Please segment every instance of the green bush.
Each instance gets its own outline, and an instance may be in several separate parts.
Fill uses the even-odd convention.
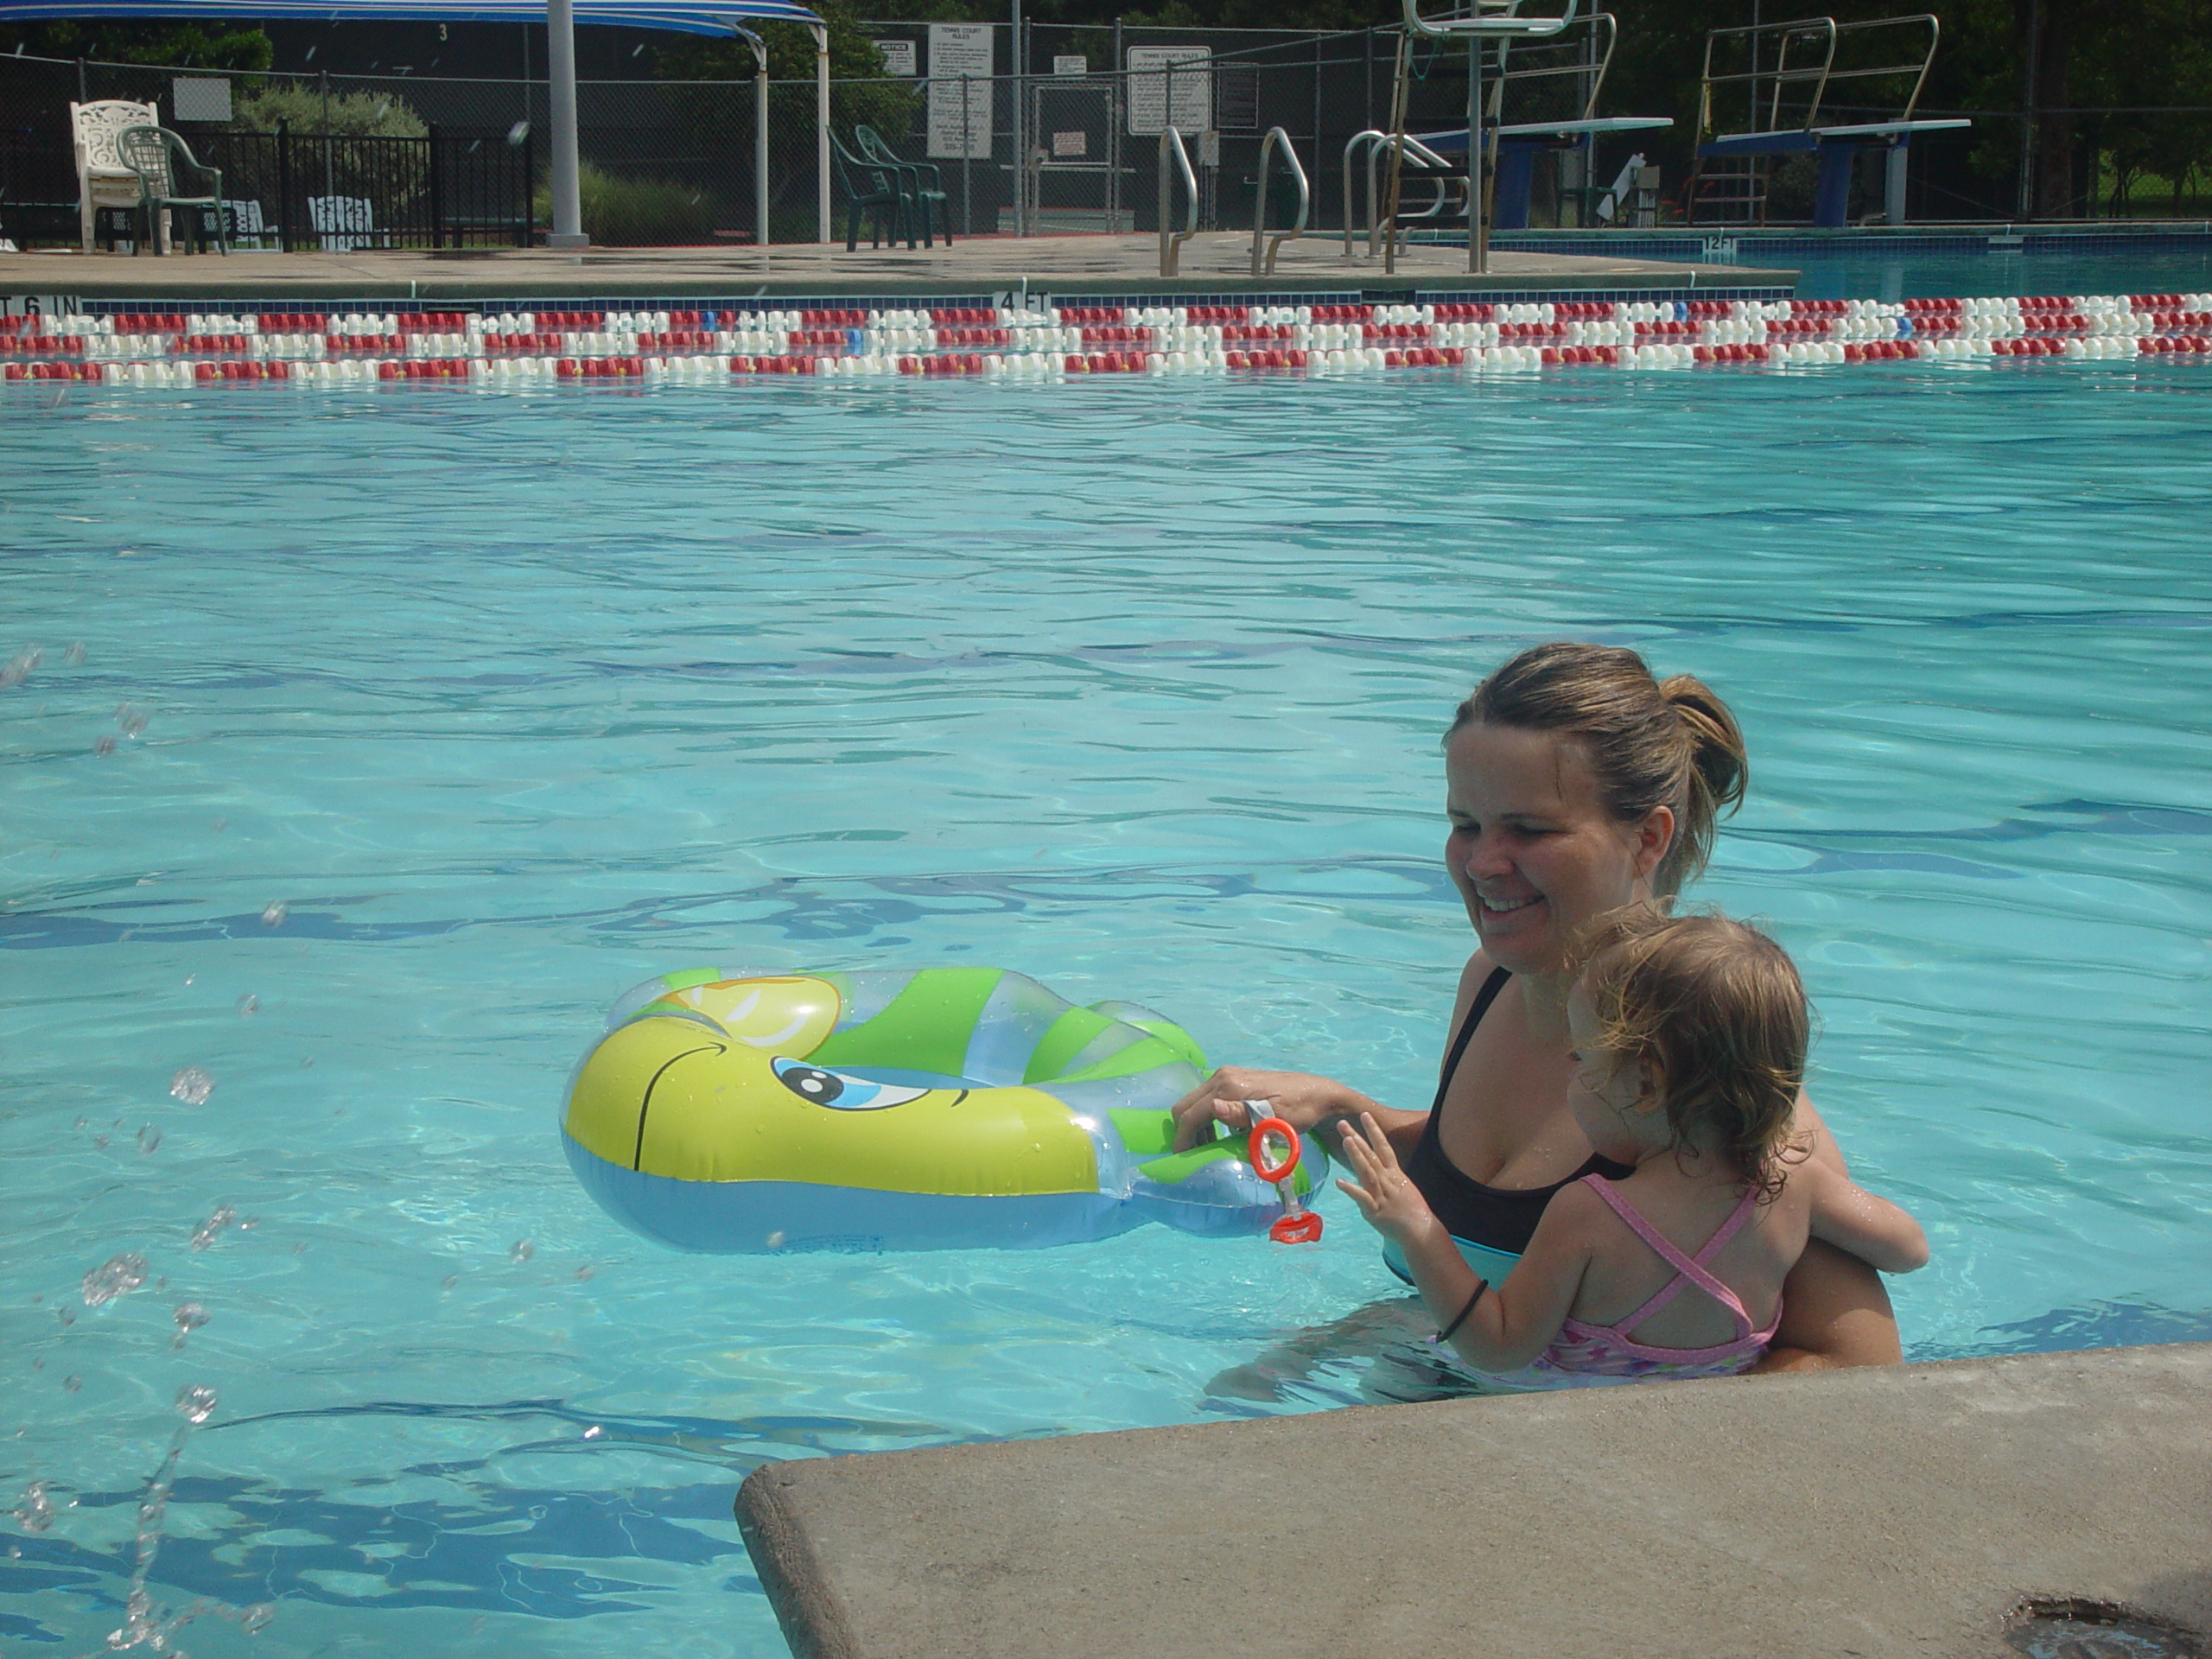
[[[619,177],[588,161],[581,163],[579,179],[582,229],[594,245],[607,246],[678,245],[711,241],[715,219],[715,206],[702,191],[671,181]],[[548,226],[552,222],[550,179],[542,179],[533,198],[537,222]]]
[[[334,136],[423,138],[428,133],[427,124],[406,102],[388,93],[365,92],[334,95],[326,101],[315,84],[296,81],[272,84],[239,96],[235,104],[232,128],[244,132],[275,132],[279,121],[288,122],[294,136],[328,133]]]

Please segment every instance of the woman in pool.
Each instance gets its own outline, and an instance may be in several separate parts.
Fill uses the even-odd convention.
[[[1577,1123],[1567,1090],[1574,1069],[1567,1016],[1570,948],[1579,931],[1601,914],[1637,901],[1671,896],[1704,868],[1719,815],[1740,801],[1747,767],[1741,734],[1724,702],[1688,675],[1656,682],[1642,658],[1629,650],[1560,642],[1527,650],[1499,668],[1461,705],[1446,741],[1447,865],[1479,942],[1463,972],[1438,1091],[1427,1112],[1395,1110],[1333,1079],[1306,1073],[1223,1067],[1176,1104],[1179,1147],[1249,1122],[1244,1102],[1266,1099],[1274,1115],[1335,1141],[1342,1122],[1372,1115],[1432,1210],[1476,1259],[1495,1270],[1525,1248],[1548,1200],[1591,1173],[1621,1180],[1630,1172],[1597,1154]],[[1783,1323],[1758,1370],[1896,1363],[1902,1357],[1889,1298],[1872,1267],[1816,1239],[1785,1281]],[[1794,1132],[1840,1173],[1845,1161],[1808,1098],[1799,1096]]]

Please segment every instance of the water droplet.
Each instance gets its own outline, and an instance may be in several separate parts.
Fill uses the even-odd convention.
[[[104,735],[95,744],[95,754],[104,757],[112,753],[116,746],[115,738]]]
[[[520,1264],[527,1262],[536,1254],[533,1242],[526,1238],[517,1241],[512,1248],[510,1256],[511,1263]]]
[[[196,1106],[204,1104],[209,1097],[213,1085],[213,1080],[208,1072],[198,1066],[186,1066],[175,1073],[170,1080],[169,1091],[172,1096],[186,1103]]]
[[[136,738],[145,729],[149,718],[147,714],[127,702],[118,706],[115,716],[116,726],[127,736]]]
[[[66,665],[80,665],[86,661],[86,647],[82,641],[69,644],[65,652],[63,660]]]
[[[594,1269],[588,1264],[576,1268],[575,1278],[579,1281],[589,1281],[594,1275]]]
[[[202,1424],[213,1414],[218,1403],[218,1396],[213,1389],[205,1385],[194,1384],[181,1388],[175,1398],[176,1409],[189,1422],[195,1425]]]
[[[303,1058],[301,1063],[301,1069],[310,1069],[316,1064],[314,1057],[310,1056]]]
[[[213,833],[219,834],[224,833],[227,826],[227,818],[219,817],[213,822],[211,828]]]
[[[52,1504],[46,1494],[50,1483],[44,1480],[35,1480],[29,1483],[13,1514],[25,1532],[37,1534],[48,1531],[53,1523],[54,1513]]]
[[[282,900],[275,900],[266,906],[261,914],[263,925],[272,928],[282,926],[289,911],[287,903]]]
[[[457,1283],[458,1274],[451,1274],[442,1279],[441,1286],[442,1289],[451,1290]]]
[[[150,1124],[141,1127],[137,1138],[141,1155],[150,1155],[159,1147],[163,1137],[160,1127]]]
[[[0,687],[12,686],[23,681],[41,662],[43,652],[40,648],[33,647],[21,651],[0,669]]]
[[[236,1219],[235,1209],[226,1202],[220,1203],[207,1219],[195,1230],[190,1238],[190,1248],[196,1252],[204,1250],[213,1244],[222,1230]]]
[[[583,1432],[582,1438],[588,1440],[594,1440],[603,1437],[604,1430],[601,1426],[594,1425],[589,1427]]]
[[[101,1306],[142,1286],[147,1278],[148,1264],[144,1255],[135,1253],[123,1253],[85,1274],[80,1289],[85,1304],[89,1306]]]
[[[188,976],[183,982],[185,986],[189,987],[196,982],[196,971]],[[141,885],[146,884],[143,880]]]
[[[270,1604],[257,1604],[244,1610],[238,1620],[241,1628],[247,1634],[257,1633],[271,1621],[276,1611]]]
[[[64,1377],[62,1385],[66,1392],[73,1393],[80,1390],[83,1383],[83,1379],[80,1374],[71,1374]]]
[[[93,1140],[93,1145],[96,1150],[103,1150],[109,1145],[110,1138],[106,1134],[96,1135]]]
[[[236,1003],[237,1012],[242,1016],[249,1016],[257,1013],[258,1009],[257,997],[251,994],[240,995]]]
[[[202,1305],[194,1302],[187,1302],[178,1306],[174,1312],[173,1318],[178,1328],[178,1335],[172,1345],[181,1349],[193,1331],[207,1324],[211,1317]]]
[[[519,148],[528,137],[531,129],[528,121],[518,121],[511,126],[506,135],[506,143],[512,147]]]
[[[785,1233],[779,1230],[767,1234],[766,1241],[766,1247],[771,1249],[777,1249],[781,1248],[785,1241]]]
[[[63,1306],[56,1310],[58,1320],[64,1327],[73,1325],[75,1316],[73,1309]]]

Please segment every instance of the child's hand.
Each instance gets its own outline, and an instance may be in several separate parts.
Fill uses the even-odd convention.
[[[1357,1180],[1339,1179],[1335,1184],[1355,1202],[1368,1224],[1406,1249],[1432,1231],[1441,1231],[1440,1225],[1416,1185],[1403,1173],[1391,1145],[1370,1113],[1361,1113],[1358,1131],[1349,1122],[1341,1125],[1341,1142],[1344,1156]]]

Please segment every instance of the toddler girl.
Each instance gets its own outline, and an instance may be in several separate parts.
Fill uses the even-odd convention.
[[[1637,906],[1602,919],[1583,949],[1583,968],[1567,1004],[1576,1071],[1570,1087],[1576,1119],[1596,1151],[1635,1170],[1618,1184],[1594,1174],[1560,1191],[1546,1207],[1525,1255],[1491,1294],[1412,1183],[1371,1115],[1342,1133],[1354,1180],[1338,1181],[1373,1226],[1399,1244],[1428,1310],[1444,1324],[1437,1337],[1475,1370],[1507,1386],[1548,1387],[1738,1373],[1760,1357],[1780,1321],[1783,1281],[1815,1235],[1887,1272],[1913,1271],[1929,1260],[1927,1239],[1911,1217],[1791,1142],[1792,1116],[1802,1084],[1810,1020],[1801,981],[1784,951],[1762,932],[1717,915],[1673,916]]]

